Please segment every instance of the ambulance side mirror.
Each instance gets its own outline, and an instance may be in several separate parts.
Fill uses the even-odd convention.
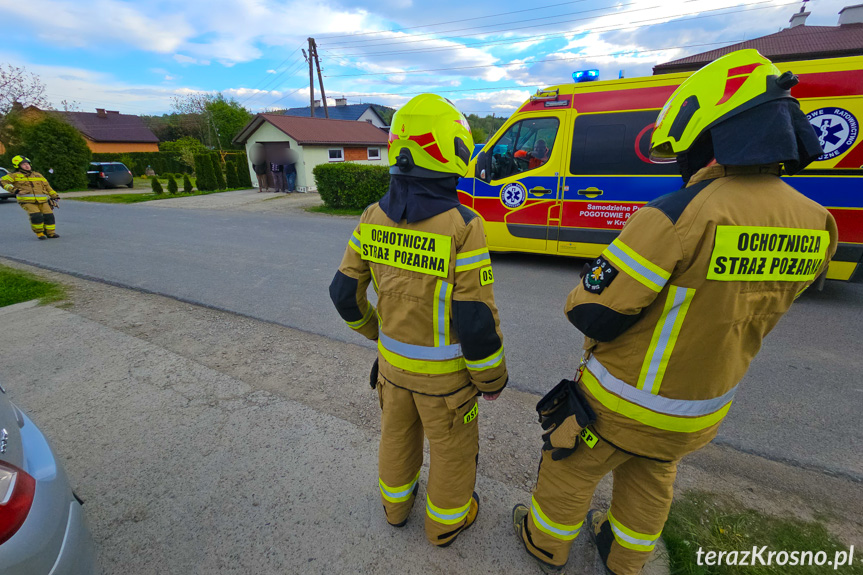
[[[476,156],[475,177],[487,183],[491,183],[491,155],[490,155],[483,151]]]

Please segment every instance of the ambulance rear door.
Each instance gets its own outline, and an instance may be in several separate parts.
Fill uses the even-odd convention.
[[[517,113],[492,141],[483,148],[490,157],[490,182],[474,179],[474,209],[483,217],[489,246],[493,250],[547,252],[549,245],[548,238],[550,229],[557,233],[558,221],[554,220],[550,225],[550,220],[559,210],[562,167],[568,154],[568,139],[569,109],[561,107],[526,113]],[[542,109],[543,102],[531,105]],[[561,103],[569,104],[568,100],[561,99]]]

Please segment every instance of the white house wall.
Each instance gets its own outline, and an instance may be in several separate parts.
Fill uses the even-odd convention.
[[[337,163],[329,161],[329,150],[338,148],[343,150],[343,158],[345,147],[359,147],[357,146],[340,146],[336,145],[318,146],[313,146],[309,145],[303,147],[305,181],[312,182],[312,189],[317,189],[312,171],[317,164]],[[363,147],[364,150],[368,147],[377,147],[380,151],[380,159],[376,160],[353,161],[352,163],[364,165],[368,165],[387,166],[387,155],[386,144]]]
[[[385,124],[381,120],[379,116],[371,109],[373,108],[369,108],[359,117],[358,121],[371,121],[372,124],[379,128],[385,127]]]

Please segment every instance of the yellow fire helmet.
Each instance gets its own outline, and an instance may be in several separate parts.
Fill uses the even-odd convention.
[[[11,161],[13,167],[16,169],[20,166],[21,163],[31,163],[30,159],[26,157],[18,155],[14,156]]]
[[[686,152],[705,131],[732,117],[766,102],[783,98],[793,99],[789,91],[799,80],[790,72],[781,73],[776,66],[754,49],[747,49],[730,53],[701,68],[682,83],[665,104],[658,115],[651,141],[650,159],[657,163],[666,163],[675,161],[677,155]]]
[[[449,100],[434,94],[426,93],[414,97],[396,112],[392,119],[388,147],[388,157],[391,174],[431,178],[437,178],[454,175],[461,177],[466,174],[474,144],[467,120]]]

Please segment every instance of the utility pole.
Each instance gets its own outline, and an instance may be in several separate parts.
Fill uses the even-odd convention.
[[[313,39],[308,37],[309,47],[309,52],[307,56],[305,50],[301,50],[309,63],[310,91],[310,117],[314,117],[314,82],[313,69],[312,54]]]
[[[322,99],[323,106],[326,118],[329,119],[328,108],[322,77],[319,58],[316,43],[313,38],[309,38],[310,46],[310,50],[314,50],[314,59],[316,64],[319,83]]]

